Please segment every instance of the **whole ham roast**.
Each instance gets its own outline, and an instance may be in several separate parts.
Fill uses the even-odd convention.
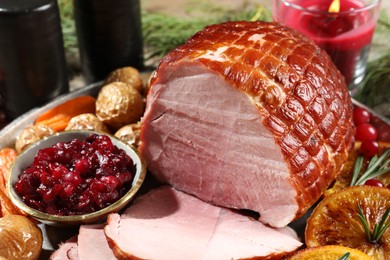
[[[352,122],[352,103],[343,78],[326,53],[309,40],[296,32],[276,23],[254,22],[229,22],[221,24],[209,26],[166,56],[161,62],[151,79],[146,111],[142,121],[140,151],[152,173],[161,181],[212,204],[230,208],[254,210],[260,214],[259,220],[274,227],[283,227],[306,212],[319,198],[339,172],[353,144],[354,128]]]

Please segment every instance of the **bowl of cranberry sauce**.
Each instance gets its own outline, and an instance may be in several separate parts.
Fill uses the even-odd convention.
[[[65,131],[45,138],[31,145],[17,157],[11,169],[11,174],[8,184],[9,193],[14,204],[29,215],[46,224],[57,226],[87,224],[101,221],[110,213],[117,212],[126,206],[138,191],[144,181],[146,173],[146,166],[136,149],[114,137],[89,131]]]

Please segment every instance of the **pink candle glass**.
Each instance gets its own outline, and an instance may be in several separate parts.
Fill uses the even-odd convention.
[[[339,0],[339,10],[328,11],[334,0],[273,0],[273,20],[282,23],[289,27],[297,30],[315,41],[317,45],[326,51],[330,56],[335,64],[344,76],[347,84],[352,94],[357,91],[357,88],[364,77],[367,59],[372,39],[378,18],[380,7],[380,0]]]

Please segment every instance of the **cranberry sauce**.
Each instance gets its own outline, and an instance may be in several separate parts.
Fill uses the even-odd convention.
[[[28,168],[23,171],[15,185],[15,190],[27,205],[40,211],[57,215],[77,215],[94,212],[106,207],[121,198],[130,188],[135,172],[135,167],[131,158],[121,149],[115,146],[109,137],[104,135],[92,134],[83,141],[75,139],[68,142],[58,143],[50,147],[39,150],[33,162]]]

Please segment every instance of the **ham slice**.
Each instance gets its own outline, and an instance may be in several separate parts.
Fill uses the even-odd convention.
[[[224,208],[218,207],[204,202],[197,198],[165,185],[151,191],[135,200],[133,205],[126,210],[123,215],[115,214],[109,215],[106,226],[104,230],[110,245],[117,257],[121,259],[153,259],[166,260],[185,259],[189,260],[210,259],[249,259],[257,257],[274,257],[278,259],[289,252],[294,251],[302,245],[295,237],[294,231],[287,227],[281,230],[268,227],[258,221]]]
[[[78,252],[79,260],[92,260],[96,259],[112,260],[116,259],[111,249],[110,248],[103,230],[105,224],[98,224],[94,225],[84,225],[80,226],[78,238]]]
[[[343,78],[328,56],[310,40],[280,24],[260,22],[228,22],[223,24],[208,26],[164,58],[152,76],[145,115],[142,120],[140,151],[150,170],[158,180],[213,204],[229,208],[254,210],[260,214],[260,221],[281,228],[301,216],[313,205],[338,174],[354,142],[354,128],[352,122],[352,103]]]
[[[50,260],[90,260],[97,259],[112,260],[117,259],[110,248],[103,230],[106,224],[92,224],[90,225],[81,225],[79,231],[78,235],[61,244],[57,250],[51,255]]]
[[[50,260],[79,260],[78,253],[77,236],[74,236],[68,240],[63,243],[60,244],[59,248],[55,251],[53,253],[50,257]]]

